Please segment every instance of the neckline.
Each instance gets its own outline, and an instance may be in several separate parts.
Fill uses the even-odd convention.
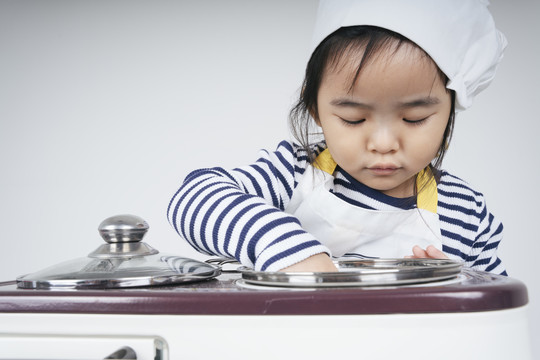
[[[337,165],[335,174],[338,173],[342,175],[346,179],[351,190],[358,192],[367,197],[374,199],[387,205],[406,210],[418,207],[417,206],[417,196],[415,195],[408,197],[402,198],[394,197],[385,194],[379,190],[372,188],[357,180],[340,167]],[[334,177],[334,181],[339,178]]]

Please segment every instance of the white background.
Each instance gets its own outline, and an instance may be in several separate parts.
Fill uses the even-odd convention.
[[[0,224],[2,232],[0,259],[0,282],[47,266],[87,254],[102,243],[96,228],[105,217],[128,212],[145,218],[151,226],[146,241],[162,252],[203,259],[174,234],[165,217],[168,201],[186,175],[195,168],[218,165],[232,168],[255,160],[259,148],[274,148],[281,139],[288,138],[287,114],[302,81],[317,3],[313,0],[246,1],[52,1],[0,0]],[[467,181],[487,195],[489,209],[505,223],[505,238],[499,249],[510,275],[525,282],[529,290],[533,339],[540,336],[540,286],[536,261],[540,251],[538,225],[540,166],[539,116],[540,46],[536,38],[540,31],[540,2],[531,0],[492,0],[491,9],[497,23],[510,42],[492,87],[480,94],[472,108],[458,115],[456,130],[444,167]],[[535,353],[540,357],[540,346],[536,343]]]

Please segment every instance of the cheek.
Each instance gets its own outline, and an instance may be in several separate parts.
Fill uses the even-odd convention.
[[[328,147],[333,157],[337,162],[346,161],[357,151],[355,149],[358,145],[359,141],[358,136],[353,135],[353,131],[344,126],[343,126],[336,122],[331,124],[323,123],[322,130]]]
[[[424,159],[431,161],[435,157],[436,157],[442,143],[444,134],[446,127],[447,121],[441,121],[441,122],[432,127],[427,128],[426,131],[422,132],[415,140],[417,152],[423,154]]]

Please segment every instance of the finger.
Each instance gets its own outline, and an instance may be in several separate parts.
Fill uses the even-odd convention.
[[[425,250],[424,250],[420,247],[416,245],[417,246],[414,246],[412,250],[413,252],[414,257],[419,258],[424,258],[428,257],[428,255]]]
[[[428,257],[438,259],[448,259],[448,257],[440,250],[436,248],[432,245],[430,245],[426,248],[426,252],[428,256]]]

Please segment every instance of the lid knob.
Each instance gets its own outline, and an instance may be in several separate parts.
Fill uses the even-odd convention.
[[[108,243],[126,243],[139,242],[142,240],[149,228],[148,224],[145,220],[137,216],[128,214],[123,214],[110,217],[102,221],[98,228],[98,230],[102,238]]]

